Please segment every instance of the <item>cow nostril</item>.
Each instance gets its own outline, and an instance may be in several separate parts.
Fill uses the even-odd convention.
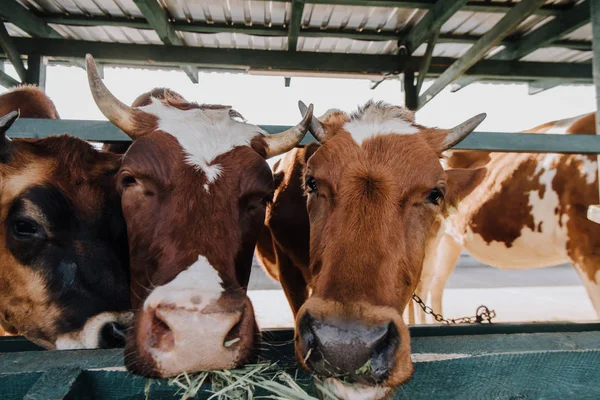
[[[400,336],[396,325],[392,322],[387,324],[386,333],[375,343],[371,359],[370,374],[376,381],[381,381],[387,378],[389,372],[393,367],[396,352],[400,343]]]
[[[168,351],[172,350],[175,345],[174,335],[173,332],[166,322],[161,319],[159,315],[155,312],[152,317],[151,330],[151,334],[149,343],[148,343],[150,347],[158,349],[162,351]]]
[[[304,363],[308,365],[312,365],[316,360],[318,355],[316,351],[317,344],[314,331],[314,326],[315,320],[313,316],[308,312],[306,312],[300,321],[299,326],[299,336],[301,340],[301,352],[303,359]]]
[[[104,325],[101,329],[99,333],[99,348],[115,348],[124,347],[126,338],[125,331],[126,328],[122,325],[116,322],[109,322]]]
[[[245,306],[241,311],[239,319],[235,324],[229,331],[224,338],[223,345],[226,348],[235,348],[238,343],[246,333],[242,331],[244,331],[247,324],[247,310]]]

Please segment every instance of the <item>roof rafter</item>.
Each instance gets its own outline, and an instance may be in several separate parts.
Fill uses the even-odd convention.
[[[540,7],[544,4],[544,0],[523,0],[503,17],[494,27],[487,32],[459,59],[439,77],[434,82],[419,98],[418,105],[420,109],[423,106],[446,87],[450,83],[463,74],[486,55],[488,51],[494,47],[506,36],[511,32],[524,20]]]
[[[305,0],[292,0],[292,4],[291,8],[289,28],[288,39],[288,51],[297,51],[297,44],[302,22],[302,18],[305,4]]]
[[[24,65],[20,55],[16,49],[12,40],[4,24],[5,23],[0,23],[0,46],[4,51],[14,67],[21,81],[21,82],[25,82],[27,77],[27,71]]]
[[[164,44],[169,45],[184,46],[185,44],[183,40],[178,36],[174,28],[170,23],[165,9],[159,4],[157,0],[134,0],[134,2],[146,19],[150,27],[155,31]],[[193,83],[198,83],[198,73],[197,69],[190,65],[185,65],[180,68],[183,70]]]
[[[20,82],[16,80],[2,70],[0,70],[0,85],[6,87],[4,88],[9,88],[20,84]]]

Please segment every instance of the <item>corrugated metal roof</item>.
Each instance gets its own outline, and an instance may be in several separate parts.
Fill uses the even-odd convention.
[[[280,1],[232,0],[160,0],[173,19],[191,23],[224,24],[235,26],[288,27],[292,3]],[[343,30],[347,32],[375,32],[397,33],[399,37],[417,23],[428,11],[424,9],[310,4],[305,5],[301,22],[303,27],[327,30]],[[39,14],[60,14],[132,18],[144,18],[133,0],[17,0],[23,5]],[[287,36],[273,36],[269,37],[234,33],[206,33],[178,32],[187,46],[219,48],[270,50],[287,50]],[[96,41],[146,44],[161,44],[161,40],[154,31],[115,26],[75,26],[50,24],[63,38]],[[399,50],[395,40],[373,41],[326,37],[299,37],[298,51],[371,54],[394,54]],[[441,27],[441,34],[457,36],[481,36],[493,27],[503,17],[502,13],[458,11]],[[592,57],[591,52],[549,47],[540,49],[524,58],[529,61],[568,62],[586,62]],[[438,43],[433,51],[434,56],[458,58],[467,51],[471,44],[461,43]],[[553,16],[531,15],[511,35],[521,36],[553,19]],[[589,24],[565,36],[566,40],[591,41],[591,28]],[[6,24],[11,36],[29,37],[25,32],[11,24]],[[487,5],[512,3],[512,0],[475,0]],[[576,4],[577,0],[549,0],[545,4]],[[413,53],[421,56],[425,51],[425,44]],[[489,56],[500,49],[491,49]]]

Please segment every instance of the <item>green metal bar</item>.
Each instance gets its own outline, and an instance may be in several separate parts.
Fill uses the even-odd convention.
[[[403,84],[405,95],[405,106],[411,110],[417,110],[418,93],[414,80],[414,70],[405,70],[403,76],[404,74],[403,80]]]
[[[27,72],[25,82],[31,84],[35,84],[41,88],[45,88],[46,80],[46,67],[44,63],[43,56],[38,53],[31,53],[27,55]]]
[[[506,36],[511,32],[524,20],[543,4],[545,0],[523,0],[513,8],[491,29],[482,36],[480,40],[476,43],[458,60],[439,77],[436,80],[419,98],[419,108],[423,106],[442,90],[449,84],[464,73],[486,55],[488,51],[494,47]]]
[[[439,36],[439,30],[436,30],[432,35],[427,45],[426,51],[422,62],[420,67],[415,90],[417,96],[420,94],[423,83],[428,72],[430,67],[434,48],[437,43]]]
[[[424,43],[431,34],[433,32],[439,31],[443,24],[455,14],[461,7],[467,3],[467,0],[438,0],[435,4],[410,31],[403,41],[403,43],[408,49],[409,53],[414,52],[420,45]]]
[[[157,0],[134,0],[134,2],[140,10],[148,22],[148,23],[156,32],[162,42],[168,45],[184,46],[185,44],[181,38],[177,34],[174,28],[169,22],[168,16],[165,9],[161,7]],[[198,83],[198,70],[189,65],[183,65],[182,69],[193,83]]]
[[[565,13],[557,16],[557,17],[534,31],[529,33],[519,40],[507,45],[504,49],[493,56],[492,59],[505,60],[510,60],[519,59],[531,53],[544,45],[547,45],[577,29],[590,21],[590,6],[586,0]]]
[[[3,87],[8,88],[19,85],[21,83],[20,82],[16,80],[2,70],[1,72],[0,70],[0,83]]]
[[[590,0],[590,16],[592,28],[593,48],[593,78],[596,96],[596,137],[600,137],[600,0]],[[594,209],[591,206],[588,210],[588,219],[590,219],[590,211]],[[598,168],[598,177],[600,180],[600,168]],[[597,160],[600,164],[600,155],[598,155]]]
[[[299,33],[301,29],[302,18],[305,4],[305,0],[292,0],[289,29],[288,40],[288,50],[295,52],[297,49],[297,45]]]
[[[15,0],[2,0],[0,3],[0,17],[11,22],[30,35],[35,37],[50,38],[62,38],[60,34],[54,30],[40,18],[24,7]]]
[[[76,366],[69,367],[55,368],[50,369],[42,375],[26,394],[23,400],[61,400],[66,399],[74,383],[82,372],[82,369]]]
[[[4,24],[0,22],[0,47],[2,48],[14,67],[22,82],[26,80],[26,72],[27,72],[19,53],[17,51],[12,40]]]
[[[540,80],[538,81],[528,82],[528,95],[534,95],[545,91],[565,83],[557,80]]]

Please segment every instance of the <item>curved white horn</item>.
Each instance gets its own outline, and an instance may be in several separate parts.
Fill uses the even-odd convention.
[[[328,136],[325,127],[318,118],[314,117],[311,120],[309,130],[312,135],[316,138],[319,143],[324,143],[328,138]],[[299,101],[298,104],[301,114],[305,114],[307,107],[302,101]]]
[[[313,115],[313,105],[311,104],[307,109],[301,122],[295,126],[283,132],[265,136],[264,139],[267,145],[266,154],[266,158],[273,157],[287,152],[296,146],[301,142],[309,128],[310,123]]]
[[[100,110],[108,120],[124,132],[133,139],[136,138],[134,134],[135,128],[133,120],[134,109],[126,105],[119,100],[107,89],[99,75],[95,61],[91,54],[86,54],[86,67],[89,85],[95,102]]]
[[[442,147],[441,151],[447,150],[454,146],[460,142],[477,128],[481,123],[486,118],[487,114],[483,113],[475,116],[462,123],[451,129],[449,133],[445,138]]]

